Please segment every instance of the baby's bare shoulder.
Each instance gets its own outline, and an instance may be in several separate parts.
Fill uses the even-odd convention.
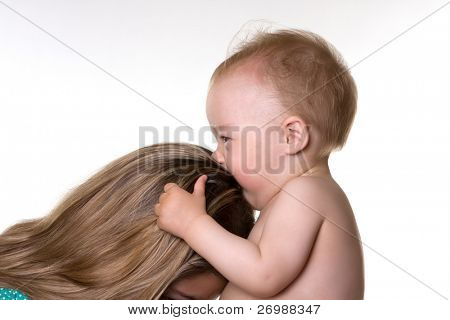
[[[289,197],[301,202],[305,205],[310,207],[317,211],[321,212],[325,216],[334,212],[349,209],[349,202],[344,192],[332,177],[314,176],[300,176],[302,177],[293,178],[285,184],[280,192],[280,197]]]

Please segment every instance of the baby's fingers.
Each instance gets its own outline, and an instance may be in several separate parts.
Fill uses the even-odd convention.
[[[174,189],[178,188],[177,184],[173,183],[167,183],[166,185],[165,183],[164,190],[165,192],[169,192],[169,190],[173,189],[171,188],[176,188]]]
[[[160,213],[160,203],[157,203],[154,207],[154,211],[155,215],[159,217]]]
[[[160,194],[159,198],[159,202],[160,204],[163,200],[164,202],[164,200],[168,195],[168,194],[164,192]]]

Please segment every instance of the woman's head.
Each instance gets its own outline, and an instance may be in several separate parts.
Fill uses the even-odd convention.
[[[220,224],[229,231],[242,237],[247,237],[253,225],[253,211],[242,195],[239,185],[211,156],[211,152],[204,148],[188,144],[166,143],[141,148],[112,162],[71,192],[44,218],[16,224],[0,235],[0,286],[8,286],[22,290],[33,299],[158,299],[167,290],[172,290],[171,284],[180,284],[184,280],[192,280],[201,275],[218,275],[211,265],[193,251],[183,240],[161,230],[157,226],[153,209],[166,183],[174,182],[191,193],[197,177],[206,173],[210,178],[206,186],[206,198],[207,212]]]

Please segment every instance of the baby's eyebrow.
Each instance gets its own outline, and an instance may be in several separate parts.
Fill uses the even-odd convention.
[[[223,134],[227,135],[231,135],[234,133],[239,131],[239,127],[236,125],[221,125],[219,126],[210,126],[211,130],[213,134],[216,138],[220,135]]]
[[[234,128],[235,132],[238,128],[238,126],[234,125],[221,125],[219,126],[213,126],[211,127],[213,131],[218,131],[218,130],[222,131],[233,130]]]

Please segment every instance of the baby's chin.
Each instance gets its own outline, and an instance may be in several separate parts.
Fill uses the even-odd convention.
[[[258,205],[256,197],[250,193],[245,189],[243,189],[243,195],[247,202],[250,204],[252,208],[256,210],[260,210],[259,205]]]

